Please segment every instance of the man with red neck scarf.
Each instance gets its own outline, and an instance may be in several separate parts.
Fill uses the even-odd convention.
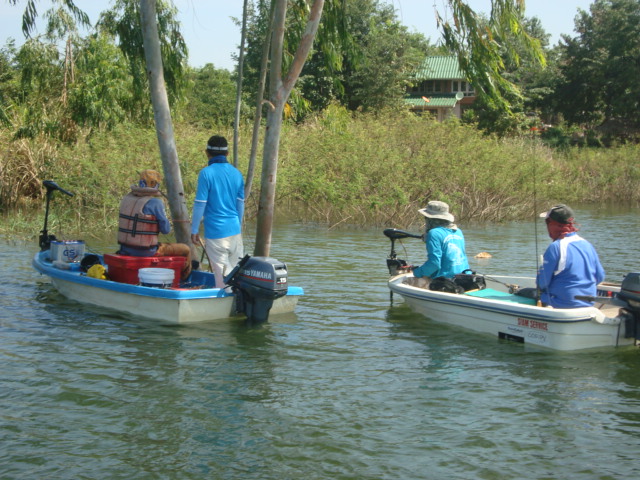
[[[578,235],[573,212],[568,206],[560,204],[553,207],[548,211],[539,215],[546,220],[548,233],[553,242],[546,250],[543,257],[543,263],[537,275],[537,285],[540,290],[542,304],[556,308],[574,308],[590,306],[594,304],[575,299],[575,296],[596,296],[597,285],[605,279],[605,273],[595,249],[589,242]]]

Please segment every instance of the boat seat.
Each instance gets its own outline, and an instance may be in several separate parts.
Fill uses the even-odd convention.
[[[536,300],[530,298],[524,297],[501,291],[489,288],[487,288],[480,290],[474,290],[463,293],[466,295],[493,300],[503,301],[507,302],[523,304],[528,305],[536,305]]]

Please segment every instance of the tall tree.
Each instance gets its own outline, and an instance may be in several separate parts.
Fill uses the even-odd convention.
[[[187,208],[178,158],[168,98],[165,85],[159,35],[157,27],[156,0],[140,0],[140,10],[144,51],[148,75],[157,134],[171,214],[173,219],[175,235],[178,242],[190,244],[190,231],[189,216]]]
[[[531,58],[543,65],[545,60],[540,41],[530,36],[523,27],[525,0],[491,0],[491,12],[488,22],[479,15],[464,0],[446,0],[451,13],[451,20],[446,19],[437,12],[437,20],[446,44],[457,56],[461,67],[478,93],[483,96],[483,100],[488,107],[493,109],[501,115],[511,116],[511,100],[521,96],[518,87],[503,76],[505,69],[504,59],[508,57],[518,65],[523,51]],[[518,38],[517,44],[509,41]]]
[[[266,132],[264,143],[260,197],[259,201],[254,254],[260,256],[268,256],[270,251],[274,216],[278,156],[280,135],[285,105],[298,78],[312,47],[318,28],[324,5],[324,0],[314,0],[310,7],[304,31],[301,35],[296,51],[286,72],[283,67],[285,24],[287,13],[287,0],[275,0],[270,57],[271,63],[269,74],[269,99],[274,108],[267,113]]]
[[[139,112],[139,120],[148,120],[149,109],[147,81],[147,74],[145,70],[145,57],[140,19],[140,0],[115,0],[112,8],[102,13],[97,24],[98,31],[104,31],[115,37],[120,48],[129,62],[130,73],[133,79],[133,98],[131,108]],[[156,0],[155,6],[158,35],[162,54],[162,63],[164,80],[170,104],[174,105],[181,100],[186,87],[186,62],[188,54],[186,43],[180,31],[180,23],[176,20],[177,10],[170,0]]]
[[[563,77],[556,91],[556,99],[559,109],[567,120],[572,123],[593,126],[605,123],[619,125],[611,130],[622,134],[640,129],[638,114],[640,107],[640,85],[638,81],[640,77],[640,2],[636,0],[596,0],[590,7],[590,13],[581,9],[575,23],[578,35],[573,38],[565,36],[560,70]]]

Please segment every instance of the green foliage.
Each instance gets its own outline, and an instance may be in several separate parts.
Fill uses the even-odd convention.
[[[576,30],[580,34],[574,38],[564,37],[563,60],[560,71],[563,77],[556,91],[556,102],[559,110],[569,122],[593,127],[602,124],[602,133],[606,136],[622,138],[640,138],[640,124],[637,113],[640,108],[640,64],[637,60],[640,54],[640,3],[636,0],[597,0],[590,6],[590,12],[581,11],[576,20]]]
[[[236,85],[230,72],[224,69],[217,69],[211,64],[207,64],[199,69],[190,69],[188,74],[189,80],[189,87],[187,91],[187,102],[181,112],[184,119],[191,124],[204,128],[211,128],[215,125],[232,125],[234,120],[235,108]],[[245,116],[249,114],[246,100],[243,104]]]
[[[73,121],[78,125],[109,129],[134,116],[130,110],[130,106],[133,102],[131,78],[128,73],[126,62],[121,52],[112,42],[110,38],[104,35],[97,35],[88,38],[80,49],[76,59],[76,75],[77,81],[72,84],[69,93],[69,113]]]
[[[479,95],[483,97],[484,104],[493,112],[493,116],[501,118],[503,122],[510,117],[521,103],[521,90],[504,75],[508,64],[518,67],[523,56],[544,66],[545,60],[540,41],[528,33],[523,26],[523,18],[524,2],[520,0],[492,0],[491,18],[487,19],[480,17],[469,7],[468,3],[462,0],[447,0],[452,13],[452,21],[445,20],[438,13],[438,24],[441,29],[446,44],[457,56],[461,67]]]
[[[439,123],[426,118],[384,111],[380,115],[351,113],[343,107],[335,104],[302,124],[284,124],[279,155],[278,186],[276,205],[281,216],[292,220],[321,222],[330,225],[347,224],[407,227],[421,220],[416,212],[430,200],[439,199],[449,202],[459,221],[502,221],[520,218],[532,211],[535,195],[539,204],[554,202],[580,203],[612,201],[640,205],[640,147],[631,145],[605,149],[567,147],[563,150],[554,150],[543,145],[536,137],[500,139],[484,135],[472,127],[455,123]],[[34,233],[40,228],[41,216],[32,214],[34,209],[42,212],[44,201],[42,180],[52,179],[77,194],[58,203],[56,213],[60,226],[79,232],[115,231],[119,202],[142,169],[151,168],[162,171],[155,129],[127,123],[117,126],[109,133],[83,134],[76,144],[59,144],[44,136],[13,141],[6,130],[0,130],[0,142],[5,145],[0,162],[0,214],[35,220]],[[202,147],[211,134],[219,133],[230,138],[232,133],[229,127],[197,128],[182,124],[176,126],[176,141],[187,204],[191,208],[200,169],[207,163]],[[247,126],[241,130],[240,169],[245,173],[251,136]],[[256,198],[247,199],[247,218],[252,218],[257,212]],[[0,233],[6,233],[24,221],[5,221]]]
[[[138,0],[116,0],[112,8],[102,13],[97,26],[99,31],[107,33],[117,39],[119,47],[129,63],[129,72],[132,78],[133,84],[131,112],[136,112],[139,120],[152,120],[151,105],[149,101],[149,94]],[[186,62],[188,54],[186,44],[180,32],[180,24],[175,18],[178,12],[173,4],[163,0],[158,0],[156,4],[158,32],[160,40],[165,80],[169,102],[173,105],[179,103],[182,99],[186,85]]]

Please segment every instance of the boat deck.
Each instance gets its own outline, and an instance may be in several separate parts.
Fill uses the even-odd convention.
[[[475,290],[464,293],[471,296],[482,298],[490,300],[496,300],[514,303],[530,305],[534,305],[537,303],[534,299],[516,295],[510,293],[497,290],[490,288],[486,288],[481,290]]]

